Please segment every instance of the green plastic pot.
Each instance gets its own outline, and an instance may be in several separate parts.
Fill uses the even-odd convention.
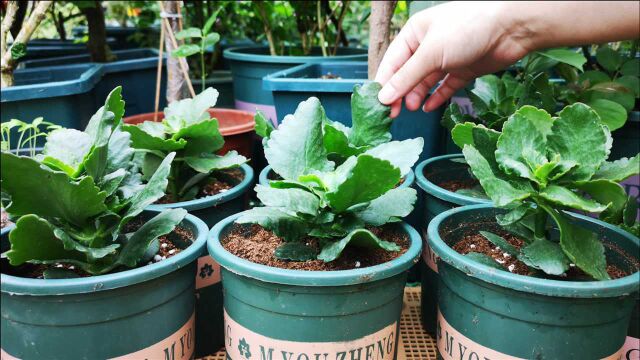
[[[2,359],[101,359],[125,356],[132,359],[164,359],[167,354],[173,359],[190,359],[194,350],[194,294],[195,288],[194,273],[198,256],[202,253],[208,229],[202,221],[188,214],[181,225],[192,231],[195,239],[193,243],[178,254],[160,262],[112,274],[80,278],[47,280],[24,278],[1,274],[1,336]],[[146,211],[147,215],[154,215],[155,211]],[[3,258],[3,267],[8,266]]]
[[[339,359],[343,356],[347,359],[395,359],[406,272],[419,258],[421,246],[420,237],[414,229],[405,223],[400,223],[399,227],[410,237],[411,245],[405,254],[389,262],[371,267],[340,271],[309,271],[280,269],[254,263],[235,256],[224,249],[220,243],[240,214],[236,214],[221,221],[211,230],[208,242],[209,253],[221,264],[224,291],[225,329],[225,344],[228,357],[234,359],[254,358],[259,359],[280,359],[283,354],[290,359]]]
[[[224,344],[222,285],[220,281],[220,266],[208,254],[204,248],[198,257],[198,268],[194,269],[196,282],[196,357],[201,357],[217,352]],[[245,176],[241,182],[227,191],[219,194],[189,201],[167,204],[150,205],[147,209],[160,210],[171,208],[182,208],[203,220],[209,229],[222,219],[246,209],[247,203],[247,192],[253,182],[253,169],[245,164],[240,167]]]
[[[489,200],[458,194],[445,189],[435,184],[450,180],[471,180],[468,165],[457,161],[464,160],[463,154],[452,154],[432,158],[422,162],[416,167],[417,184],[423,190],[420,194],[420,202],[423,207],[421,213],[423,217],[420,228],[423,240],[423,251],[421,265],[421,284],[422,288],[421,309],[423,326],[428,333],[435,334],[437,322],[437,302],[438,276],[436,259],[427,242],[427,226],[434,217],[447,210],[464,205],[477,204],[489,202]]]
[[[519,275],[480,264],[454,251],[451,247],[464,236],[482,230],[495,231],[498,227],[494,215],[505,212],[486,204],[460,207],[441,213],[432,220],[428,228],[429,244],[437,256],[440,282],[438,299],[439,311],[437,338],[439,354],[444,359],[459,358],[462,351],[466,352],[465,358],[510,359],[514,358],[543,359],[618,359],[624,345],[631,314],[638,294],[638,273],[614,280],[602,281],[559,281]],[[631,263],[636,262],[640,247],[640,239],[613,226],[586,216],[566,212],[573,223],[599,233],[604,242],[609,262],[629,272],[638,271]],[[636,256],[635,261],[624,257],[612,248],[621,249],[632,256]]]

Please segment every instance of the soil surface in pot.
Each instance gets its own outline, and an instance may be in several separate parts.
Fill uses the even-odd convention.
[[[397,252],[389,252],[382,249],[368,249],[349,246],[344,250],[339,258],[331,262],[326,263],[320,260],[312,260],[301,262],[280,260],[274,256],[274,252],[278,246],[282,245],[284,241],[272,232],[257,225],[246,225],[234,224],[231,232],[221,240],[222,246],[231,253],[239,257],[259,264],[286,269],[317,271],[347,270],[372,266],[390,261],[405,253],[410,244],[408,236],[392,225],[368,229],[381,239],[395,243],[402,248]],[[319,251],[318,238],[306,237],[302,241]]]
[[[469,190],[473,189],[479,185],[478,181],[474,179],[468,179],[466,180],[449,180],[436,183],[436,185],[444,189],[452,192],[456,192],[460,190]]]
[[[512,256],[492,243],[480,234],[476,233],[465,236],[453,246],[453,250],[463,255],[473,252],[485,254],[493,258],[506,271],[521,275],[549,278],[549,279],[571,281],[593,281],[591,277],[572,264],[569,270],[562,276],[553,276],[544,274],[540,272],[532,272],[523,262]],[[526,244],[523,240],[511,234],[504,232],[493,232],[501,236],[517,249],[519,249]],[[607,265],[607,271],[611,279],[615,279],[624,277],[630,274],[614,265]],[[630,259],[634,258],[626,254],[620,249],[613,250],[623,254],[625,258]],[[638,268],[637,262],[634,267]],[[609,243],[608,246],[613,246]]]
[[[239,169],[229,169],[227,170],[217,171],[209,178],[209,182],[201,188],[195,199],[199,199],[219,194],[229,190],[241,182],[244,178],[244,173]],[[173,197],[168,194],[156,201],[156,204],[171,204],[177,202]]]
[[[4,209],[5,208],[1,208],[0,211],[0,228],[3,228],[12,224],[12,223],[13,222],[9,221],[8,214]]]
[[[1,273],[19,277],[38,279],[44,279],[43,272],[50,268],[65,269],[73,272],[79,277],[88,277],[93,275],[84,272],[83,270],[72,265],[63,263],[50,265],[36,264],[31,264],[27,263],[16,267],[9,264],[8,259],[4,258],[1,261]],[[177,226],[172,233],[162,236],[158,238],[160,245],[158,252],[147,264],[161,261],[176,255],[193,242],[193,234],[187,229]],[[126,226],[126,232],[133,232],[143,224],[142,220],[135,219]],[[121,267],[111,272],[111,273],[129,270],[129,268]]]
[[[280,176],[272,170],[268,173],[267,178],[268,180],[272,180],[277,181],[282,180],[282,177]],[[403,184],[405,180],[405,177],[403,177],[403,179],[402,177],[396,186],[395,186],[396,188]]]

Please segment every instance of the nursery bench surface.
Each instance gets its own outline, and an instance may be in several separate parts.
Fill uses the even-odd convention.
[[[421,289],[418,285],[417,287],[405,287],[404,296],[404,303],[401,318],[400,330],[401,338],[398,350],[398,360],[427,360],[436,359],[437,353],[435,339],[425,332],[422,326],[420,302],[421,298]],[[226,360],[226,354],[224,349],[215,354],[201,359],[202,360]]]

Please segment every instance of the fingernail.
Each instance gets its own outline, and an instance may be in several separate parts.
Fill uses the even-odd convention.
[[[396,94],[396,90],[390,84],[386,84],[381,90],[378,95],[378,98],[380,102],[384,104],[388,104],[392,103],[395,99]]]

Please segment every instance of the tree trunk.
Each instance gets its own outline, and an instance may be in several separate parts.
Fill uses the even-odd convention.
[[[14,23],[10,26],[10,31],[14,39],[16,38],[22,26],[27,10],[29,4],[28,1],[17,1],[18,8],[16,13]]]
[[[390,43],[390,24],[397,1],[371,1],[371,13],[369,19],[370,29],[368,55],[368,75],[369,79],[374,79],[379,65]]]
[[[85,15],[88,24],[89,40],[87,44],[93,62],[100,62],[102,63],[112,61],[112,56],[111,51],[107,43],[104,12],[100,1],[94,1],[95,6],[91,7],[81,7],[81,11]]]
[[[171,40],[171,37],[167,35],[165,38],[165,47],[167,55],[167,87],[166,94],[167,102],[169,103],[183,99],[185,79],[179,64],[180,59],[171,56],[172,51],[175,49]],[[164,10],[168,15],[179,14],[179,10],[178,1],[163,1]],[[179,27],[177,19],[171,16],[167,18],[174,34],[179,31]],[[177,46],[181,46],[179,42]],[[169,29],[165,29],[167,32]]]

